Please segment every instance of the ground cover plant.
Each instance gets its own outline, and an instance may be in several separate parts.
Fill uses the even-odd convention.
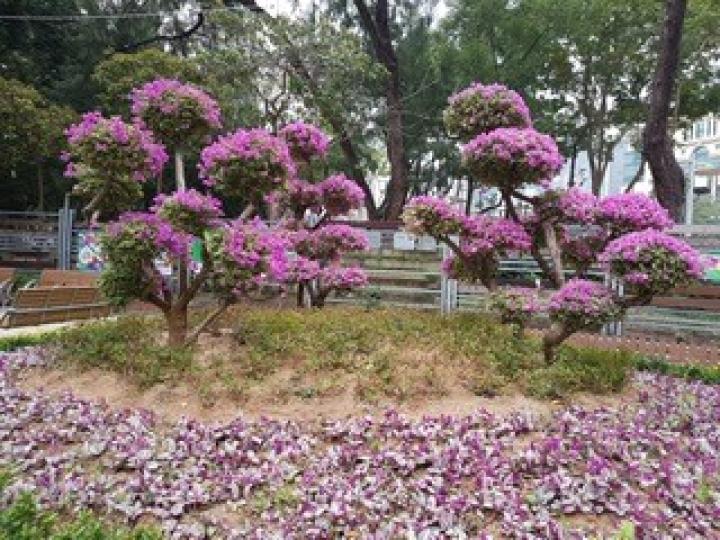
[[[599,198],[576,187],[565,191],[551,188],[551,182],[560,170],[564,161],[553,138],[534,130],[528,109],[520,95],[502,85],[476,83],[449,98],[445,116],[447,130],[465,144],[461,148],[462,160],[467,171],[479,184],[496,190],[505,212],[504,217],[490,217],[484,208],[478,215],[466,216],[443,199],[430,196],[416,197],[409,202],[403,216],[407,231],[430,235],[449,246],[454,254],[442,263],[445,273],[457,279],[480,283],[491,292],[492,307],[498,311],[502,322],[514,325],[519,333],[534,313],[546,311],[552,324],[542,335],[546,363],[555,361],[558,347],[572,334],[622,317],[629,307],[649,304],[653,296],[702,277],[705,263],[699,253],[683,241],[664,233],[673,223],[667,211],[654,200],[641,194],[628,193]],[[505,290],[498,287],[499,261],[510,253],[530,254],[535,260],[543,277],[555,290],[547,303],[540,302],[534,290]],[[588,270],[599,265],[624,284],[624,295],[620,296],[605,284],[589,279]],[[521,212],[520,204],[529,208],[528,212]]]
[[[385,414],[305,422],[265,419],[254,421],[242,418],[206,424],[187,418],[170,423],[147,409],[113,409],[105,403],[70,395],[25,390],[17,385],[27,371],[53,361],[42,348],[0,353],[0,468],[19,472],[10,477],[2,494],[7,504],[29,490],[41,506],[63,513],[85,508],[127,523],[158,523],[168,536],[183,538],[394,538],[414,535],[426,538],[469,536],[522,538],[537,537],[711,538],[717,535],[720,512],[720,387],[650,373],[636,374],[624,399],[611,407],[562,406],[548,414],[526,411],[495,414],[481,410],[469,415],[427,415],[414,420],[389,409]]]

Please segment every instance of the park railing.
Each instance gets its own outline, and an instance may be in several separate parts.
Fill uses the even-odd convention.
[[[370,252],[348,255],[348,262],[365,268],[370,278],[370,286],[347,297],[332,298],[330,302],[401,308],[435,309],[447,313],[458,311],[483,311],[487,309],[487,291],[481,286],[457,282],[442,275],[440,268],[442,259],[449,254],[448,249],[428,237],[416,237],[401,230],[399,223],[348,222],[352,225],[365,228],[371,247]],[[0,212],[0,266],[28,268],[92,269],[92,241],[95,231],[76,225],[74,211],[66,207],[57,212]],[[658,299],[652,306],[631,309],[623,323],[606,327],[606,333],[617,336],[625,331],[657,331],[714,335],[720,322],[720,287],[704,288],[703,296],[682,290]],[[540,274],[537,263],[530,257],[517,257],[500,261],[500,280],[502,284],[535,287]],[[716,225],[678,226],[671,231],[705,253],[720,255],[720,226]],[[608,279],[599,267],[592,271],[597,279]],[[708,276],[720,284],[720,269],[717,274]]]

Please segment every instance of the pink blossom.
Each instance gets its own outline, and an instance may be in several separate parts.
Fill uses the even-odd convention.
[[[580,328],[592,324],[597,324],[611,320],[619,315],[619,309],[610,290],[600,283],[582,279],[573,279],[568,282],[551,297],[548,310],[551,320],[560,321],[573,327]]]
[[[490,132],[480,134],[462,147],[463,161],[482,182],[494,186],[515,189],[529,183],[540,183],[551,179],[560,169],[564,162],[555,142],[550,136],[538,132],[532,128],[499,128]]]
[[[644,195],[635,193],[629,193],[605,197],[599,201],[598,217],[608,226],[619,232],[625,232],[640,231],[646,229],[652,229],[663,230],[673,226],[674,222],[670,217],[668,211],[655,200]]]
[[[405,207],[402,217],[406,231],[416,234],[426,234],[438,237],[460,233],[463,226],[464,217],[459,210],[453,207],[445,200],[437,197],[427,196],[418,196],[410,200]]]
[[[349,291],[353,289],[368,285],[368,277],[366,272],[362,268],[356,267],[344,267],[331,265],[331,266],[324,268],[320,271],[320,277],[323,288],[330,289],[340,291]]]
[[[260,198],[274,190],[284,188],[289,180],[295,176],[295,166],[287,146],[284,142],[263,129],[256,128],[248,130],[241,129],[231,134],[221,137],[215,142],[202,150],[198,166],[200,175],[205,185],[216,188],[229,195]]]
[[[360,208],[365,200],[365,195],[361,188],[352,180],[343,174],[336,174],[327,178],[318,185],[318,188],[322,194],[323,204],[328,213],[333,216],[347,214],[350,210]]]
[[[448,106],[444,114],[444,120],[449,131],[467,140],[478,134],[491,131],[496,128],[511,127],[526,128],[532,125],[529,109],[520,95],[514,91],[501,84],[495,84],[485,85],[477,82],[449,97]]]
[[[299,160],[308,161],[316,157],[324,157],[327,153],[330,143],[329,139],[325,133],[314,125],[298,121],[288,124],[279,130],[278,135],[285,140],[294,158]]]

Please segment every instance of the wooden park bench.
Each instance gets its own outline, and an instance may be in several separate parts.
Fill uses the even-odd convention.
[[[720,285],[704,284],[699,284],[686,287],[679,287],[671,291],[666,295],[654,297],[651,305],[656,307],[680,309],[690,309],[720,312]]]
[[[37,283],[37,287],[96,287],[98,280],[98,273],[87,272],[68,270],[44,269]]]
[[[79,286],[70,287],[41,287],[21,289],[17,291],[12,305],[2,316],[0,320],[2,326],[10,327],[45,324],[100,317],[109,315],[111,310],[109,304],[103,300],[97,287]]]

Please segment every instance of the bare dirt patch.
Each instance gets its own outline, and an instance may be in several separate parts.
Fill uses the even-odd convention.
[[[291,369],[283,369],[256,385],[239,400],[226,397],[215,399],[210,403],[191,385],[185,382],[171,384],[163,383],[148,389],[142,389],[115,373],[96,369],[82,372],[56,368],[37,368],[23,372],[17,386],[29,391],[39,391],[53,396],[69,392],[84,399],[104,401],[112,408],[143,408],[153,411],[162,421],[173,422],[184,416],[200,420],[225,422],[239,416],[255,419],[266,417],[305,421],[345,418],[350,416],[377,415],[390,408],[414,418],[425,416],[448,415],[460,416],[470,414],[480,409],[502,416],[518,412],[546,418],[563,406],[563,402],[549,402],[516,394],[491,397],[479,397],[457,384],[448,388],[445,396],[398,401],[384,399],[369,403],[358,398],[355,386],[358,382],[352,374],[339,375],[342,390],[328,395],[301,397],[278,391],[293,374]],[[625,396],[580,396],[581,405],[600,408],[616,406]]]

